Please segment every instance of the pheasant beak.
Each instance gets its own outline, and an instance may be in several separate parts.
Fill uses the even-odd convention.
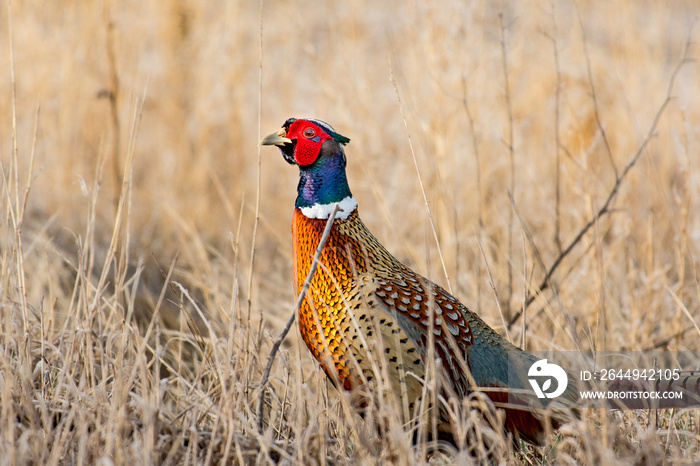
[[[275,145],[279,146],[294,142],[292,140],[286,137],[286,128],[281,128],[280,130],[265,137],[260,141],[260,145]]]

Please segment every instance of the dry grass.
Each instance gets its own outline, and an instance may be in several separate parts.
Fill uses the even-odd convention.
[[[470,456],[430,455],[412,446],[389,403],[362,421],[327,381],[293,330],[273,368],[263,434],[258,433],[255,411],[264,360],[293,306],[289,225],[297,175],[274,150],[258,150],[258,88],[262,87],[261,131],[270,133],[291,115],[321,118],[352,139],[348,149],[350,182],[366,223],[400,259],[438,282],[451,285],[453,292],[501,332],[531,293],[525,336],[520,320],[508,330],[511,339],[532,349],[662,349],[699,351],[700,293],[697,258],[700,253],[700,102],[697,31],[689,29],[700,9],[694,1],[483,2],[485,7],[462,3],[266,2],[263,7],[262,84],[259,80],[260,21],[258,4],[247,2],[42,2],[4,2],[0,11],[0,207],[0,457],[3,463],[267,463],[277,459],[289,464],[465,462]],[[499,430],[500,414],[465,410],[463,427],[482,440],[472,451],[512,465],[548,462],[605,464],[692,461],[700,449],[699,411],[613,413],[587,412],[543,449],[513,447]],[[644,141],[688,40],[690,62],[681,69],[654,135],[615,197],[611,212],[593,226],[553,275],[552,286],[540,294],[536,288],[558,255],[602,206],[619,174]],[[409,133],[444,260],[443,270],[409,146]],[[486,264],[499,297],[491,292]],[[387,429],[380,438],[374,424]]]

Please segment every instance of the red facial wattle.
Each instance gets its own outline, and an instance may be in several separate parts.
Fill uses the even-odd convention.
[[[305,120],[297,120],[291,124],[287,133],[286,137],[296,142],[294,156],[297,163],[301,166],[307,166],[313,164],[319,156],[323,143],[327,140],[333,138],[315,124]]]

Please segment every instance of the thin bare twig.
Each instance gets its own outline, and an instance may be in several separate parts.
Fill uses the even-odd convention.
[[[502,64],[504,76],[505,101],[508,119],[508,129],[509,133],[506,145],[509,154],[510,174],[510,184],[509,191],[511,196],[514,196],[515,186],[515,167],[514,144],[514,126],[509,83],[508,77],[509,73],[505,36],[506,28],[504,24],[503,13],[499,13],[499,17],[501,29],[501,38]],[[511,208],[509,209],[508,232],[508,259],[512,258],[513,254],[513,240],[514,214]],[[509,263],[508,268],[508,295],[503,305],[508,315],[513,294],[513,272],[512,267]],[[506,315],[506,320],[510,317]]]
[[[21,231],[24,208],[20,211],[19,178],[18,140],[17,123],[17,97],[14,58],[14,44],[11,5],[8,1],[8,27],[10,43],[10,71],[12,94],[12,150],[10,171],[5,175],[3,166],[2,171],[3,182],[10,207],[9,212],[14,230],[16,242],[17,277],[20,290],[21,306],[23,329],[26,336],[28,326],[27,301],[26,287],[24,271],[22,239]],[[12,205],[12,197],[9,185],[14,172],[14,209]],[[32,160],[31,165],[33,165],[34,152],[32,149]],[[31,177],[31,170],[29,176]]]
[[[248,278],[246,335],[245,350],[246,366],[249,353],[250,329],[253,283],[257,233],[260,215],[259,215],[261,188],[261,148],[259,144],[257,147],[257,167],[256,190],[255,213],[252,236]],[[263,67],[262,63],[263,43],[263,23],[262,18],[263,4],[263,0],[260,0],[259,7],[259,63],[258,98],[258,141],[261,137],[261,130],[262,94],[262,79]],[[261,317],[260,321],[261,325],[263,320]]]
[[[263,421],[263,414],[265,394],[265,387],[269,379],[272,366],[278,351],[283,341],[294,323],[297,314],[305,298],[318,265],[322,251],[330,235],[331,229],[337,213],[340,209],[337,203],[334,209],[328,219],[318,246],[314,255],[311,267],[296,301],[295,307],[290,317],[285,326],[274,343],[267,360],[266,366],[264,370],[260,386],[261,392],[257,408],[258,428],[262,433]]]
[[[499,310],[499,313],[508,341],[511,341],[509,330],[509,325],[506,324],[506,318],[503,311],[500,299],[499,298],[498,293],[488,262],[485,252],[482,245],[481,236],[480,231],[478,235],[479,238],[477,242],[485,264],[489,277],[489,283],[491,288],[494,295],[495,300]]]
[[[616,179],[620,178],[619,172],[613,156],[611,148],[608,140],[607,135],[601,120],[600,115],[597,96],[592,73],[589,51],[588,50],[587,38],[585,30],[578,5],[578,3],[574,2],[577,11],[577,15],[582,35],[583,48],[590,91],[594,109],[594,115],[604,143],[609,161],[613,169]]]
[[[475,156],[476,170],[477,202],[478,223],[479,228],[483,228],[483,208],[481,180],[480,159],[474,122],[467,95],[468,95],[466,76],[462,76],[463,95],[461,100],[467,116],[471,136],[472,148]]]
[[[552,19],[554,31],[552,35],[546,34],[552,42],[555,68],[557,80],[555,90],[554,118],[555,146],[555,211],[554,240],[558,252],[562,253],[561,230],[561,214],[560,210],[561,198],[561,155],[560,118],[560,110],[562,79],[557,39],[557,24],[554,4],[552,4]]]
[[[670,336],[658,341],[650,346],[646,348],[642,349],[642,351],[652,351],[667,346],[669,343],[677,338],[684,336],[686,333],[696,328],[693,324],[680,331]]]
[[[435,241],[441,263],[446,280],[448,289],[451,294],[453,292],[449,276],[444,259],[442,251],[432,215],[424,185],[413,146],[401,98],[392,68],[390,72],[390,79],[396,94],[404,124],[407,134],[409,146],[414,164],[417,174],[419,183],[423,197],[429,221]]]
[[[111,5],[103,5],[103,20],[105,24],[106,38],[106,47],[109,82],[109,87],[106,93],[99,95],[104,95],[109,99],[110,116],[110,120],[113,136],[111,149],[113,177],[115,189],[119,190],[122,186],[121,170],[119,161],[120,151],[120,137],[121,127],[118,108],[120,93],[120,84],[116,61],[114,31],[114,24],[109,9]],[[117,191],[114,197],[118,204],[121,192]]]
[[[616,181],[603,205],[593,217],[589,220],[568,245],[553,262],[539,286],[540,291],[543,291],[551,286],[551,278],[564,259],[569,255],[574,248],[582,239],[587,232],[605,215],[610,213],[612,202],[619,190],[624,180],[630,171],[636,164],[646,148],[649,142],[655,135],[659,121],[665,110],[672,98],[672,93],[676,77],[682,68],[688,61],[688,54],[690,43],[690,33],[685,44],[683,53],[681,59],[671,75],[664,100],[657,112],[654,118],[646,136],[636,152],[629,161],[622,172],[617,176]],[[518,321],[521,315],[521,311],[518,311],[509,322],[508,327],[510,327]],[[526,303],[526,307],[530,305],[535,299],[535,295],[531,295]]]
[[[529,243],[531,245],[533,252],[538,264],[542,269],[544,271],[546,271],[546,267],[543,260],[541,255],[539,249],[535,243],[532,235],[524,219],[521,215],[518,209],[514,199],[511,192],[509,194],[509,198],[511,205],[512,210],[513,210],[517,217]]]
[[[511,209],[516,215],[531,247],[537,263],[542,268],[543,272],[547,270],[539,250],[525,222],[518,209],[511,192],[509,194],[509,198],[511,205]],[[525,291],[523,303],[519,312],[524,316],[531,296],[530,290],[531,286],[531,279],[526,281]],[[524,322],[522,328],[522,336],[521,349],[525,350],[525,336],[527,329],[527,322],[524,318]],[[555,295],[557,292],[556,287],[554,289]],[[527,257],[523,254],[524,260]],[[510,323],[505,327],[510,327]],[[528,270],[525,268],[525,273]],[[522,276],[526,277],[525,274]]]
[[[21,209],[19,216],[19,225],[22,226],[26,210],[33,177],[33,170],[35,158],[39,123],[40,107],[40,103],[37,101],[35,116],[35,121],[29,166],[27,174],[27,179]]]
[[[700,327],[696,321],[694,317],[690,312],[686,306],[676,293],[666,284],[666,289],[671,295],[676,303],[680,308],[693,325],[699,336],[700,334]]]
[[[467,116],[471,135],[472,147],[474,153],[476,166],[475,174],[476,180],[478,221],[479,231],[483,230],[483,198],[481,180],[481,167],[474,122],[472,114],[469,106],[466,77],[462,76],[463,94],[462,102]],[[481,280],[477,280],[477,309],[481,309]],[[481,262],[478,262],[477,276],[481,277]]]
[[[525,243],[525,239],[521,237],[523,264],[523,280],[525,284],[524,291],[524,297],[521,309],[523,314],[523,322],[527,323],[527,319],[525,303],[527,300],[532,280],[532,276],[534,273],[534,266],[528,278],[528,270],[527,255]],[[527,329],[526,325],[523,325],[521,336],[520,348],[527,351],[526,342],[526,333]],[[512,197],[510,202],[513,202]]]

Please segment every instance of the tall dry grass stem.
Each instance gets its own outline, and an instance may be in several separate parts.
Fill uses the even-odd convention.
[[[318,266],[321,254],[330,235],[333,223],[338,211],[340,210],[339,205],[336,204],[327,221],[320,241],[313,258],[310,270],[302,286],[302,288],[297,298],[295,306],[286,324],[275,341],[269,354],[260,385],[261,392],[260,397],[258,402],[257,413],[258,430],[262,431],[264,419],[264,409],[265,387],[269,379],[270,373],[279,348],[286,337],[293,324],[301,306],[303,301],[307,298],[309,287]]]
[[[393,86],[397,99],[402,117],[412,158],[423,197],[425,207],[431,229],[433,235],[447,285],[448,290],[452,293],[452,288],[449,276],[440,244],[432,213],[426,192],[419,166],[417,160],[403,106],[399,90],[393,74],[393,69],[390,72],[390,80]]]

